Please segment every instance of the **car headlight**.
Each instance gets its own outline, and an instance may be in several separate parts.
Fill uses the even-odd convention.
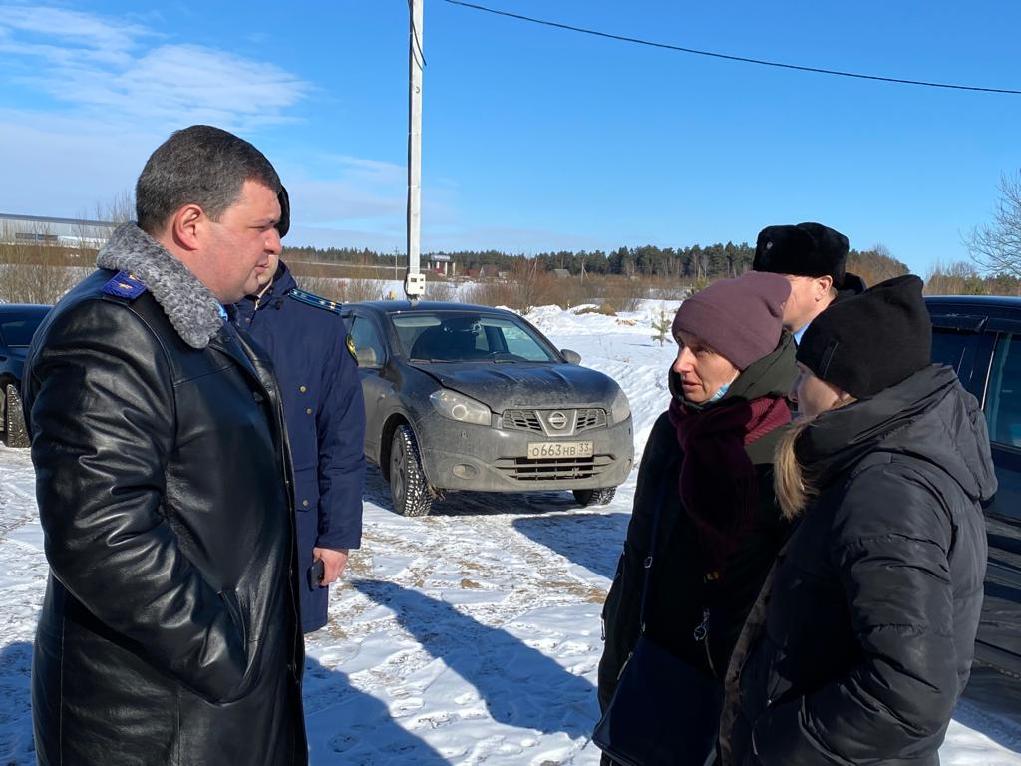
[[[628,400],[625,394],[622,390],[618,390],[611,406],[610,415],[611,413],[611,419],[614,424],[622,423],[629,418],[631,414]]]
[[[492,418],[492,412],[487,406],[469,397],[447,389],[441,389],[430,394],[430,400],[437,411],[442,415],[456,421],[491,426]]]

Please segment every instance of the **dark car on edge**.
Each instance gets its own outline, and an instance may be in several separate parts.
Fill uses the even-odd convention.
[[[26,355],[34,333],[49,310],[49,306],[29,304],[0,304],[0,436],[8,447],[28,447],[20,396],[21,377]]]
[[[365,456],[389,479],[395,510],[407,516],[426,515],[434,498],[453,491],[513,492],[570,490],[581,505],[606,504],[629,474],[633,460],[632,420],[627,398],[616,382],[602,373],[580,366],[576,352],[556,349],[536,328],[511,311],[481,306],[438,302],[379,301],[344,305],[342,309],[356,349],[366,409]]]
[[[982,618],[976,644],[976,660],[1021,679],[1021,297],[967,296],[927,297],[926,301],[933,323],[933,361],[953,366],[965,388],[977,397],[986,416],[999,489],[986,511],[989,556]]]

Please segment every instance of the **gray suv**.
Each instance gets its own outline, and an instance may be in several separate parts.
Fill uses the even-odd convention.
[[[407,516],[427,515],[434,499],[452,491],[517,492],[558,489],[571,491],[580,505],[606,504],[629,475],[633,461],[632,421],[627,398],[616,382],[603,374],[579,365],[580,357],[572,351],[556,349],[534,326],[510,311],[481,306],[436,302],[381,301],[345,305],[342,311],[348,323],[358,359],[366,412],[365,455],[379,466],[389,482],[395,510]]]

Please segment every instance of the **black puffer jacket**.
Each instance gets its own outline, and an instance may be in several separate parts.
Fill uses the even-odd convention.
[[[231,328],[221,325],[203,349],[185,344],[153,293],[125,299],[103,292],[116,272],[100,270],[73,290],[50,314],[38,333],[26,366],[25,403],[30,419],[39,506],[51,571],[35,642],[33,700],[37,756],[41,764],[306,764],[307,758],[300,689],[303,653],[291,567],[294,561],[293,524],[287,482],[291,481],[277,393],[268,364]]]
[[[823,492],[805,512],[736,649],[730,672],[722,736],[727,763],[790,766],[825,764],[938,764],[937,752],[956,702],[968,679],[982,600],[986,558],[986,536],[981,505],[997,490],[985,424],[974,398],[963,390],[951,368],[932,365],[874,397],[821,415],[799,440],[797,454]]]
[[[647,633],[653,640],[705,673],[722,680],[732,648],[763,581],[787,535],[788,525],[782,520],[772,492],[772,454],[782,429],[774,430],[746,447],[759,479],[759,511],[741,545],[728,562],[725,579],[708,585],[703,581],[706,568],[693,522],[681,507],[678,484],[682,455],[674,428],[666,412],[656,422],[646,444],[639,471],[631,520],[616,574],[603,609],[605,644],[598,671],[598,697],[604,711],[614,692],[619,674],[638,638],[644,560],[648,557],[655,506],[659,496],[664,497],[647,605]],[[795,376],[794,341],[786,332],[779,348],[744,371],[718,406],[740,406],[744,402],[766,396],[785,396]],[[710,610],[706,641],[695,641],[692,633],[703,621],[706,609]]]

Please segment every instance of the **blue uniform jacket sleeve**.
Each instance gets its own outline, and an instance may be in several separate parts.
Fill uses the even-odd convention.
[[[316,546],[331,549],[351,549],[360,547],[362,525],[362,496],[365,470],[364,451],[365,414],[361,386],[356,364],[345,346],[346,334],[342,322],[338,321],[339,330],[335,349],[323,367],[323,393],[317,415],[319,478],[318,536]]]

